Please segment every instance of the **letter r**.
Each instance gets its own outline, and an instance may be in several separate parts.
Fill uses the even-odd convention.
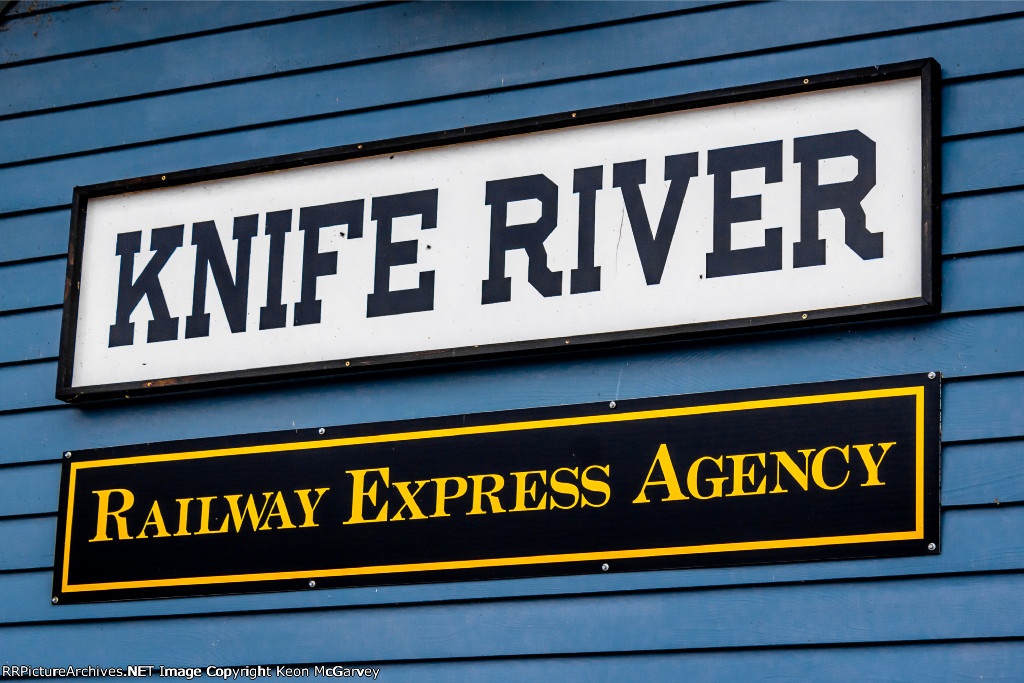
[[[819,212],[837,208],[845,217],[845,244],[862,259],[877,259],[883,257],[883,233],[869,232],[862,203],[876,183],[876,143],[857,129],[840,132],[796,138],[794,142],[794,161],[801,165],[801,239],[793,246],[794,268],[826,264],[825,240],[819,237]],[[821,160],[845,157],[850,155],[857,160],[858,170],[856,177],[846,182],[819,185],[818,165]]]
[[[544,242],[557,226],[557,185],[544,175],[528,176],[489,181],[486,185],[485,203],[491,206],[490,246],[489,255],[489,277],[482,282],[482,305],[510,301],[512,293],[511,278],[505,276],[505,255],[508,250],[524,249],[528,258],[527,280],[544,298],[562,295],[562,281],[561,272],[553,272],[548,268],[547,253]],[[508,203],[532,199],[538,200],[541,204],[541,216],[534,223],[508,225]]]
[[[89,542],[112,540],[107,533],[109,518],[113,518],[117,528],[118,540],[132,539],[127,530],[127,521],[123,515],[134,503],[134,494],[128,489],[109,489],[93,491],[98,497],[97,528],[96,535]],[[112,493],[118,493],[122,498],[122,506],[118,509],[110,512],[110,498]]]

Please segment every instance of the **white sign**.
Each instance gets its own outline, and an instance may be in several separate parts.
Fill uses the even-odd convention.
[[[59,396],[67,400],[105,391],[293,373],[525,348],[547,347],[834,317],[871,310],[919,307],[930,302],[930,226],[922,228],[923,146],[930,143],[923,121],[921,65],[914,76],[831,88],[812,82],[813,90],[745,101],[606,120],[587,112],[564,117],[547,130],[399,151],[379,143],[369,155],[301,167],[189,182],[199,171],[142,191],[82,191],[74,266],[78,297],[66,309]]]

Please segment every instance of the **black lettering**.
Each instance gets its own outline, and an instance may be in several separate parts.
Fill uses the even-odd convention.
[[[421,230],[436,229],[438,189],[427,190],[374,198],[371,207],[371,219],[377,222],[376,250],[374,280],[374,290],[367,298],[367,317],[372,317],[433,310],[435,271],[423,271],[419,273],[419,284],[416,288],[394,291],[390,289],[390,272],[392,267],[416,263],[418,248],[417,239],[392,243],[392,222],[394,218],[421,215]]]
[[[706,255],[707,278],[778,270],[782,269],[782,227],[766,229],[764,246],[739,249],[732,249],[732,224],[761,219],[761,195],[732,197],[732,173],[741,170],[764,168],[765,183],[776,183],[782,181],[782,140],[712,150],[708,151],[708,173],[714,176],[713,251]]]
[[[245,332],[251,247],[252,238],[258,233],[258,215],[235,217],[232,238],[237,242],[235,276],[232,280],[223,245],[218,234],[214,221],[204,221],[193,224],[192,243],[196,248],[192,314],[186,318],[185,335],[186,339],[209,336],[210,316],[205,311],[208,269],[212,273],[231,332],[236,333]]]
[[[665,157],[665,178],[670,184],[659,222],[656,237],[653,232],[640,188],[646,181],[646,160],[640,160],[613,164],[613,185],[621,190],[646,281],[648,285],[660,284],[689,180],[698,173],[698,153],[689,153]]]
[[[134,256],[141,251],[141,230],[117,235],[116,252],[120,257],[120,266],[115,318],[115,324],[110,326],[108,347],[131,345],[134,339],[134,324],[130,322],[130,315],[141,302],[143,297],[147,297],[153,316],[148,325],[147,338],[148,343],[177,339],[179,318],[171,318],[159,279],[159,273],[176,249],[183,245],[183,225],[175,225],[152,230],[150,247],[155,253],[136,280],[132,282],[134,267]]]
[[[832,133],[796,138],[794,142],[794,161],[801,164],[801,238],[794,246],[794,267],[824,265],[826,261],[825,239],[819,239],[819,212],[830,209],[839,209],[845,217],[845,244],[864,260],[881,258],[883,254],[883,234],[867,231],[865,214],[861,203],[876,183],[876,143],[858,130]],[[858,162],[858,174],[851,181],[819,185],[819,160],[853,156]]]
[[[603,170],[601,166],[575,169],[574,176],[573,192],[579,195],[578,253],[577,266],[570,274],[570,294],[600,291],[600,268],[594,264],[596,194],[602,187]]]
[[[321,320],[321,300],[316,298],[317,278],[337,273],[337,252],[319,252],[319,236],[321,228],[342,225],[348,225],[348,239],[362,237],[363,200],[352,201],[300,208],[299,229],[304,231],[303,259],[301,283],[301,297],[294,310],[294,325],[318,324]]]
[[[259,330],[282,328],[286,326],[287,308],[286,304],[282,303],[282,294],[285,236],[291,230],[292,210],[287,210],[268,212],[266,218],[265,232],[270,238],[270,249],[268,261],[268,275],[267,304],[260,309],[260,317]]]
[[[528,282],[545,297],[557,296],[562,293],[562,283],[561,272],[552,272],[547,266],[547,253],[543,243],[557,226],[557,185],[543,174],[490,181],[486,182],[485,201],[491,208],[489,267],[489,278],[482,283],[482,304],[511,301],[511,278],[505,276],[505,252],[516,249],[524,249],[528,257]],[[541,201],[541,216],[536,222],[509,226],[507,222],[507,209],[510,202],[534,199]]]

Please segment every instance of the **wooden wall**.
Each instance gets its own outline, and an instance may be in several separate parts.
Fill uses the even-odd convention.
[[[0,663],[47,665],[367,663],[383,667],[382,680],[531,679],[550,674],[566,679],[619,680],[649,675],[698,681],[793,677],[819,680],[1015,679],[1024,676],[1024,153],[1024,4],[1017,2],[738,3],[699,2],[639,3],[13,3],[0,28]],[[605,352],[465,363],[193,395],[69,407],[53,399],[71,195],[73,186],[331,146],[926,57],[942,65],[942,314],[932,316],[614,349]],[[320,591],[53,607],[50,596],[60,454],[66,450],[151,441],[929,371],[943,373],[943,548],[940,556]]]

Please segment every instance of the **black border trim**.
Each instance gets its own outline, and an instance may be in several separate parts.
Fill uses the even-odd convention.
[[[937,60],[925,59],[643,101],[349,145],[84,186],[74,187],[55,398],[69,402],[217,387],[258,381],[346,373],[369,368],[407,366],[461,358],[509,356],[527,351],[603,346],[640,340],[667,340],[748,329],[764,330],[822,321],[835,322],[941,311],[940,293],[941,107],[940,101],[941,71]],[[748,318],[685,324],[676,326],[514,342],[441,350],[333,360],[122,383],[72,387],[85,223],[88,200],[95,198],[419,149],[423,149],[628,118],[912,77],[922,78],[922,297],[903,300]]]

